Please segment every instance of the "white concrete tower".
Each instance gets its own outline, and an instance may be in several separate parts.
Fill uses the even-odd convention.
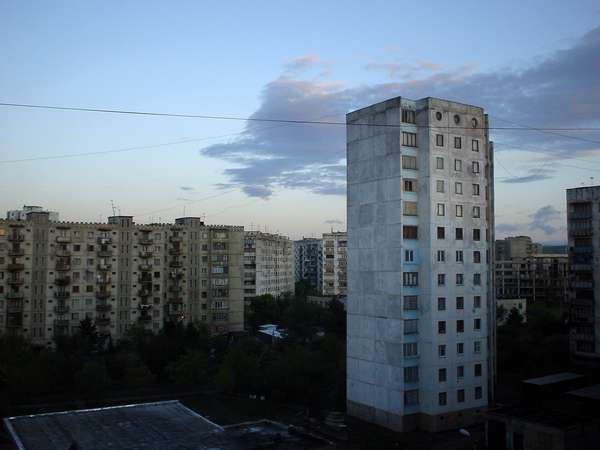
[[[495,364],[495,316],[492,269],[493,263],[493,149],[488,137],[487,117],[482,108],[433,98],[413,101],[398,97],[347,114],[348,256],[347,406],[349,414],[398,431],[418,428],[433,431],[463,426],[478,420],[493,395]]]

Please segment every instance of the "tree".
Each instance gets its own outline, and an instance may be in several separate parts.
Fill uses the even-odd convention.
[[[176,361],[168,365],[167,371],[171,379],[177,384],[187,385],[198,384],[202,384],[206,382],[208,378],[208,357],[207,353],[201,350],[192,350],[183,355]]]
[[[80,371],[75,376],[76,383],[81,393],[87,396],[93,397],[96,396],[105,390],[110,384],[110,379],[103,360],[99,359],[100,360],[92,360],[85,363]]]

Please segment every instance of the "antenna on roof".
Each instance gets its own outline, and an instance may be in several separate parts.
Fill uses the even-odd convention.
[[[117,214],[116,207],[113,200],[110,200],[111,204],[112,212],[113,212],[113,216],[116,216]]]

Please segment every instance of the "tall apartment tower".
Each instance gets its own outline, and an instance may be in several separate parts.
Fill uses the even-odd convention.
[[[116,216],[108,218],[108,223],[50,222],[48,212],[29,212],[26,221],[0,221],[0,333],[18,334],[38,345],[51,346],[55,336],[74,334],[85,317],[93,320],[100,334],[118,341],[135,324],[154,331],[160,330],[166,322],[203,323],[215,334],[243,330],[243,301],[242,278],[243,227],[206,225],[197,218],[181,218],[170,224],[135,225],[131,216]]]
[[[285,293],[294,293],[295,289],[294,262],[293,244],[287,236],[256,231],[246,231],[244,239],[244,299],[248,302],[254,297],[268,294],[277,297]]]
[[[322,294],[325,296],[345,296],[347,291],[347,232],[333,232],[322,234],[323,248],[323,275],[322,277],[323,281]]]
[[[414,101],[398,97],[347,114],[348,248],[347,349],[347,411],[353,416],[399,431],[418,428],[433,431],[454,428],[477,421],[493,395],[495,364],[495,310],[493,296],[493,149],[488,137],[487,117],[482,108],[433,98]]]
[[[319,293],[322,291],[323,247],[322,239],[312,238],[304,238],[301,240],[294,241],[295,269],[295,278],[296,282],[305,281],[314,289]]]
[[[596,225],[600,219],[600,186],[567,189],[566,195],[567,203],[569,269],[569,298],[570,322],[572,327],[570,337],[570,348],[572,359],[596,366],[600,365],[600,265],[598,257],[600,253],[600,232]]]

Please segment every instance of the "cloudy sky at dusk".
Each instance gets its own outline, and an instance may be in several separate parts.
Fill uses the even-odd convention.
[[[461,2],[338,2],[238,2],[208,5],[203,2],[27,2],[7,0],[0,3],[0,102],[39,104],[242,117],[343,121],[347,111],[399,95],[411,98],[435,96],[482,106],[490,115],[491,126],[584,128],[600,127],[600,5],[595,1],[549,2],[545,1]],[[182,215],[204,215],[209,223],[231,223],[285,233],[295,237],[317,235],[330,229],[345,229],[345,130],[341,126],[299,125],[185,118],[147,117],[0,107],[0,212],[26,204],[39,204],[60,212],[63,219],[97,221],[111,214],[111,199],[123,214],[134,215],[137,222],[168,221]],[[495,130],[497,235],[528,234],[541,241],[559,241],[565,238],[565,188],[600,183],[600,132],[551,132]]]

